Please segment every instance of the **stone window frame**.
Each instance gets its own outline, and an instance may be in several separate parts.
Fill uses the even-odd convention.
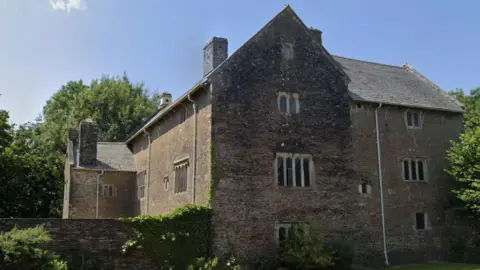
[[[410,157],[405,157],[400,159],[401,165],[401,176],[403,181],[407,182],[424,183],[428,182],[429,177],[427,159],[422,157],[408,158]],[[419,162],[422,162],[423,180],[420,180],[420,172],[418,168],[419,168]],[[415,163],[415,178],[417,179],[413,180],[412,170],[413,172],[413,170],[412,161],[416,162]],[[408,179],[406,179],[406,175],[405,162],[407,162],[408,166],[408,175],[409,173]]]
[[[281,244],[280,235],[280,229],[284,229],[285,231],[285,237],[288,238],[288,234],[290,229],[293,224],[293,222],[277,221],[275,223],[275,228],[274,232],[277,245],[279,245]]]
[[[188,157],[187,157],[176,161],[174,161],[174,194],[183,194],[187,192],[188,190],[188,177],[189,161]]]
[[[106,197],[104,198],[111,197],[115,197],[117,194],[117,190],[115,185],[113,184],[102,184],[102,197]]]
[[[164,190],[167,191],[168,191],[169,177],[170,176],[166,175],[164,177]]]
[[[414,217],[413,215],[413,220],[414,224],[413,225],[413,229],[416,231],[423,231],[430,230],[431,228],[429,225],[429,216],[427,212],[415,212]],[[423,228],[418,228],[417,216],[420,214],[423,215],[424,222],[423,223]]]
[[[297,93],[283,92],[278,92],[277,99],[277,105],[279,112],[283,115],[288,115],[299,114],[300,112],[299,94]],[[286,107],[286,111],[282,113],[281,99],[285,97]],[[291,112],[290,109],[290,100],[293,99],[295,103],[295,112]]]
[[[315,177],[313,157],[311,154],[303,154],[293,153],[277,152],[275,156],[274,163],[274,182],[277,187],[282,188],[287,188],[308,189],[312,188],[315,182]],[[287,185],[287,167],[286,163],[288,158],[292,158],[292,186]],[[297,158],[300,159],[301,169],[301,185],[299,186],[296,185],[296,162]],[[278,165],[279,158],[282,158],[283,164],[283,185],[279,185]],[[305,187],[305,179],[304,160],[306,159],[308,160],[309,168],[309,185]]]
[[[416,110],[409,109],[405,111],[404,116],[404,121],[407,128],[408,129],[415,129],[417,130],[422,129],[423,125],[424,115],[425,114],[418,110]],[[414,115],[417,115],[418,125],[415,125],[414,120]],[[411,117],[411,122],[409,125],[408,117],[410,113]]]
[[[367,196],[371,195],[371,185],[366,182],[367,181],[362,181],[359,185],[358,187],[360,195]]]

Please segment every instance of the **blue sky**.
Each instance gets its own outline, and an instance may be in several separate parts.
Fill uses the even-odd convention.
[[[310,0],[285,2],[260,0],[227,1],[223,0],[202,1],[170,0],[0,0],[0,108],[10,111],[11,121],[19,124],[28,121],[33,121],[41,111],[47,99],[67,81],[82,79],[87,83],[103,74],[118,75],[126,71],[132,81],[138,82],[143,81],[150,91],[170,91],[175,99],[200,79],[202,75],[202,48],[211,36],[228,37],[230,53],[238,48],[288,3],[307,25],[323,30],[324,46],[333,54],[354,58],[397,65],[408,63],[447,91],[456,88],[472,89],[480,85],[480,55],[479,51],[480,31],[480,1],[464,0],[460,2],[434,0],[428,1],[408,0],[396,1],[374,0],[328,1]]]

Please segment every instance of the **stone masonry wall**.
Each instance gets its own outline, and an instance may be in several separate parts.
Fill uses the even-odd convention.
[[[151,149],[149,208],[149,214],[158,214],[167,213],[178,207],[192,202],[193,174],[193,149],[194,119],[192,103],[188,101],[180,105],[149,129],[152,138]],[[201,89],[192,97],[197,103],[197,151],[196,198],[195,203],[199,204],[207,202],[207,192],[210,179],[210,163],[211,119],[210,93],[208,89]],[[132,145],[137,169],[139,173],[148,169],[148,139],[146,135],[142,135],[133,141]],[[187,192],[174,194],[175,177],[174,164],[175,160],[188,160],[187,185]],[[145,213],[145,199],[141,199],[136,214]],[[186,110],[185,121],[181,122],[181,110]],[[167,185],[164,180],[168,180]]]
[[[456,140],[461,132],[462,124],[461,114],[424,110],[415,110],[422,113],[422,129],[407,129],[405,121],[405,113],[407,108],[383,105],[378,113],[383,175],[387,248],[391,264],[417,262],[440,259],[441,237],[445,222],[444,213],[449,204],[448,197],[448,191],[453,181],[444,170],[448,165],[446,158],[446,151],[450,146],[450,140]],[[365,225],[376,230],[381,230],[380,195],[378,176],[377,153],[375,125],[375,110],[379,105],[366,103],[361,104],[355,103],[351,107],[354,153],[354,168],[360,176],[356,181],[358,186],[361,180],[367,181],[372,187],[372,194],[362,198],[362,209]],[[427,181],[421,182],[408,182],[403,180],[402,158],[424,158],[426,162]],[[428,229],[424,231],[415,231],[415,212],[427,212]],[[377,244],[382,239],[377,237]]]
[[[135,173],[118,171],[113,172],[109,171],[105,171],[100,177],[98,208],[98,218],[114,218],[134,215],[134,200],[133,196],[135,194]],[[83,218],[90,219],[96,217],[97,183],[97,176],[101,171],[96,171],[71,168],[70,183],[70,193],[68,218],[72,218],[76,219]],[[107,196],[103,194],[102,189],[104,184],[114,184],[114,196]]]
[[[358,240],[370,241],[372,234],[363,234],[362,213],[355,175],[351,168],[352,151],[348,91],[341,74],[327,56],[314,41],[304,26],[289,9],[285,10],[227,60],[224,66],[215,71],[211,78],[213,84],[212,119],[212,139],[216,147],[216,176],[219,180],[215,187],[212,205],[214,212],[214,250],[219,256],[228,252],[236,252],[241,260],[252,261],[274,256],[277,248],[275,222],[280,221],[293,221],[303,216],[311,217],[316,228],[330,234],[342,234]],[[314,173],[311,188],[290,188],[277,186],[275,176],[275,156],[277,152],[308,154],[313,155]],[[280,115],[277,101],[278,91],[298,93],[300,114],[289,116]]]
[[[136,250],[132,253],[128,255],[121,255],[121,247],[129,238],[131,231],[129,227],[118,221],[105,219],[101,220],[93,220],[85,219],[81,220],[67,219],[0,219],[0,231],[5,232],[16,226],[21,229],[43,224],[50,233],[52,240],[46,244],[45,248],[54,251],[63,258],[76,265],[79,270],[83,255],[83,260],[99,260],[103,265],[104,269],[126,270],[137,269],[141,270],[156,269],[146,255],[141,250]]]

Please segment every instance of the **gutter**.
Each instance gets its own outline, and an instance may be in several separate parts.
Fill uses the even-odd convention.
[[[195,204],[196,190],[196,176],[197,150],[197,108],[195,100],[191,99],[191,94],[188,94],[188,99],[191,103],[192,101],[193,110],[194,122],[193,143],[193,161],[192,168],[193,172],[192,183],[192,203]]]
[[[102,170],[101,172],[97,174],[96,181],[96,213],[95,218],[98,219],[99,215],[99,196],[100,180],[100,176],[104,175],[105,172]]]
[[[378,115],[378,110],[382,107],[382,103],[379,103],[379,105],[375,110],[375,122],[376,136],[377,152],[378,166],[378,170],[380,189],[381,216],[382,222],[383,245],[383,249],[385,262],[386,266],[389,266],[389,263],[387,249],[387,241],[386,236],[385,217],[384,204],[383,185],[383,178],[381,157],[380,134],[379,130]]]
[[[144,129],[143,132],[147,135],[148,139],[148,157],[147,164],[145,189],[145,202],[146,200],[145,209],[145,214],[147,214],[148,216],[149,210],[149,190],[150,176],[151,156],[151,134],[149,133]]]
[[[160,111],[147,122],[143,127],[138,130],[125,141],[125,145],[129,143],[139,135],[165,115],[168,112],[188,98],[188,96],[198,90],[204,86],[208,83],[208,79],[209,78],[205,77],[201,80],[191,88],[188,92],[184,94],[165,108],[164,109]]]

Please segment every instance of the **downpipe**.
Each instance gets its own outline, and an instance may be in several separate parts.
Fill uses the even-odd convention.
[[[193,109],[194,122],[193,143],[193,160],[192,169],[193,173],[192,182],[192,203],[195,204],[196,198],[196,174],[197,150],[197,108],[195,100],[194,101],[189,93],[188,98],[188,100],[192,103]]]
[[[386,266],[389,266],[389,263],[387,249],[387,240],[386,236],[385,217],[384,204],[383,183],[383,179],[382,164],[381,159],[382,161],[381,152],[380,137],[378,117],[378,110],[382,107],[382,103],[380,103],[378,107],[375,110],[375,122],[377,151],[378,169],[379,178],[380,192],[381,214],[382,223],[383,245],[383,249],[385,262]]]
[[[103,176],[105,172],[103,169],[101,172],[97,174],[96,179],[96,211],[95,218],[98,219],[99,215],[99,199],[100,181],[100,176]]]

